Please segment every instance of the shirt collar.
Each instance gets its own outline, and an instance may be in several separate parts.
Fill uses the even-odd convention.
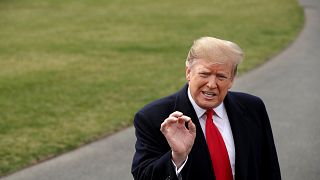
[[[197,115],[198,119],[199,119],[205,114],[206,110],[207,109],[204,109],[197,105],[195,101],[194,100],[191,95],[190,89],[188,86],[188,97]],[[223,119],[224,119],[225,115],[225,107],[223,102],[215,108],[213,108],[214,111],[217,116]]]

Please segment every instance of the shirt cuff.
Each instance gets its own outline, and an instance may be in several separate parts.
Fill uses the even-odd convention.
[[[179,177],[179,175],[186,163],[188,159],[188,155],[186,159],[180,167],[179,170],[173,160],[171,160],[174,166],[177,177]]]

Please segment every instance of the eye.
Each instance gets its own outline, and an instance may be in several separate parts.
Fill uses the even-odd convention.
[[[198,74],[202,77],[209,77],[210,75],[210,73],[206,72],[201,72]]]
[[[216,76],[218,80],[223,81],[228,79],[228,77],[226,75],[222,74],[217,74]]]

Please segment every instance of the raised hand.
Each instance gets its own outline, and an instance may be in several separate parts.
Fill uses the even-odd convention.
[[[172,158],[178,168],[181,166],[186,159],[191,150],[192,146],[193,146],[196,135],[196,128],[190,117],[182,115],[184,114],[178,111],[174,111],[161,125],[160,131],[161,129],[161,131],[164,135],[167,141],[171,148],[172,152]],[[186,124],[187,122],[187,126],[186,128]]]

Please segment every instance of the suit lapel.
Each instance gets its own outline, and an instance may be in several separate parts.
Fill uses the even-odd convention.
[[[250,145],[249,138],[248,118],[246,114],[246,108],[234,97],[232,92],[228,92],[227,96],[226,96],[224,101],[226,109],[230,123],[233,135],[235,146],[235,156],[236,154],[235,170],[236,174],[235,179],[247,179],[249,149]],[[209,168],[212,170],[212,166],[208,149],[200,124],[195,111],[193,108],[191,103],[188,98],[187,93],[188,84],[186,84],[178,94],[176,97],[174,111],[179,111],[186,115],[190,117],[196,126],[197,134],[194,145],[191,152],[193,156],[187,162],[194,161],[201,163],[197,165],[200,167],[189,167],[192,168],[199,168],[204,167]],[[209,171],[210,173],[206,174],[206,177],[210,177],[207,179],[214,179],[213,171]],[[190,166],[193,163],[189,163]],[[198,162],[200,160],[202,162]]]
[[[204,135],[202,132],[201,126],[199,120],[193,107],[191,103],[188,98],[187,92],[188,86],[188,84],[186,84],[182,90],[179,93],[177,97],[175,106],[174,111],[179,111],[186,115],[190,117],[196,126],[197,135],[195,140],[203,146],[204,144],[207,149],[207,147]]]
[[[187,91],[188,87],[188,83],[178,94],[175,106],[174,111],[179,111],[186,115],[190,117],[195,125],[196,125],[196,129],[197,133],[193,148],[192,149],[187,163],[189,167],[192,171],[197,172],[196,174],[190,174],[191,171],[183,171],[185,174],[184,178],[185,177],[187,177],[187,179],[198,179],[202,177],[204,177],[201,179],[210,179],[215,180],[211,161],[210,156],[204,135],[202,131],[200,123],[195,111],[191,103],[188,98]],[[201,172],[201,174],[198,173]]]
[[[206,149],[207,147],[204,135],[203,135],[200,123],[195,111],[191,103],[188,98],[187,92],[188,86],[188,84],[186,84],[182,90],[179,93],[177,97],[175,106],[174,111],[179,111],[186,115],[190,117],[196,126],[196,131],[199,132],[196,137],[196,141],[202,145],[200,146],[205,146]]]
[[[235,175],[235,179],[247,179],[248,166],[249,146],[248,123],[248,119],[246,115],[246,108],[232,96],[232,92],[228,92],[228,93],[224,101],[226,109],[230,123],[233,135],[235,146]]]

